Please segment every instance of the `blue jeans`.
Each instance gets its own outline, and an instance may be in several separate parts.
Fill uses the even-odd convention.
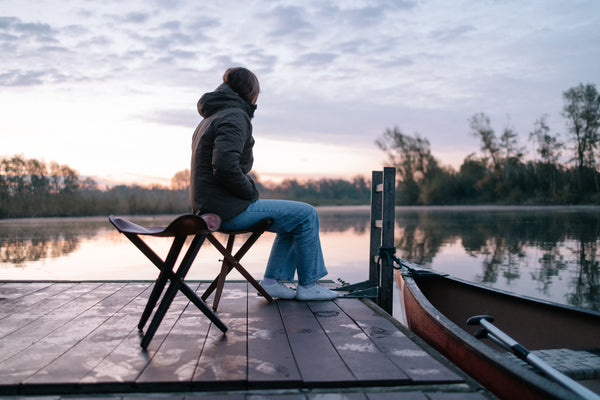
[[[319,237],[319,221],[317,212],[314,207],[308,204],[294,201],[261,199],[253,203],[242,213],[222,223],[221,230],[236,230],[245,229],[268,217],[273,218],[274,222],[268,230],[277,234],[272,247],[264,276],[268,278],[287,281],[293,280],[296,270],[298,275],[298,284],[304,285],[314,282],[327,275]]]

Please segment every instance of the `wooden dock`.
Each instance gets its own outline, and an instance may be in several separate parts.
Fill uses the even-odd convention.
[[[270,304],[250,290],[245,282],[227,282],[218,315],[230,329],[225,336],[181,294],[177,296],[146,352],[140,346],[141,335],[136,327],[153,282],[0,282],[0,395],[12,398],[72,398],[241,399],[365,399],[373,400],[396,399],[443,400],[464,399],[477,400],[493,398],[471,380],[370,302],[357,299],[341,299],[321,302],[276,301]],[[187,281],[190,286],[201,292],[207,283]]]

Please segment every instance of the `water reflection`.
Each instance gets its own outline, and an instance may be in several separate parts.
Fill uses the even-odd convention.
[[[131,245],[129,241],[115,230],[105,217],[92,218],[75,218],[0,220],[0,280],[51,280],[60,279],[75,280],[98,279],[155,279],[156,272],[145,257]],[[321,222],[321,234],[324,245],[328,250],[326,258],[333,279],[341,277],[354,281],[367,279],[368,271],[364,267],[368,254],[368,243],[365,239],[370,219],[368,207],[320,208]],[[218,273],[221,255],[209,245],[205,245],[197,258],[197,264],[187,276],[191,279],[212,279]],[[253,275],[260,277],[264,271],[274,234],[266,233],[254,246],[251,252],[244,259],[244,265]],[[172,220],[174,216],[134,216],[130,220],[146,226],[164,226]],[[170,239],[158,238],[144,238],[158,254],[164,255],[168,250]],[[241,279],[232,272],[231,279]]]
[[[461,278],[519,293],[600,311],[600,271],[598,251],[600,231],[600,207],[514,208],[492,208],[446,207],[442,208],[397,208],[396,238],[397,256]],[[10,220],[0,220],[0,279],[155,279],[155,271],[140,253],[102,217],[93,218]],[[321,236],[330,278],[353,282],[364,280],[368,275],[369,208],[365,207],[319,208]],[[262,275],[274,234],[265,234],[244,259],[245,267],[258,278]],[[191,269],[189,279],[212,279],[218,272],[218,253],[203,248],[198,257],[198,266]],[[159,226],[168,223],[173,216],[131,218],[144,225]],[[170,243],[156,238],[157,252],[166,252]]]
[[[370,208],[358,206],[354,207],[348,206],[350,207],[323,207],[319,208],[320,229],[320,233],[341,232],[352,234],[363,235],[369,230],[370,219]]]
[[[104,219],[95,219],[91,218],[81,219],[55,218],[57,219],[40,219],[8,220],[0,221],[0,264],[12,264],[18,267],[26,267],[28,262],[61,257],[77,250],[82,239],[95,237],[98,230],[105,227]]]
[[[463,207],[438,209],[401,209],[397,211],[397,245],[399,256],[425,266],[457,275],[456,270],[461,267],[454,263],[446,264],[438,262],[436,257],[447,247],[462,248],[465,254],[481,262],[479,272],[463,278],[494,286],[499,286],[511,290],[526,281],[535,282],[536,292],[527,294],[552,298],[550,291],[565,284],[569,287],[565,299],[557,299],[572,305],[600,310],[599,262],[597,257],[600,228],[600,209],[596,207],[516,208],[473,208]]]
[[[78,250],[82,240],[87,240],[106,234],[106,229],[113,229],[105,217],[96,218],[56,218],[40,219],[0,220],[0,263],[24,267],[30,262],[51,258],[57,258]],[[325,234],[330,233],[343,233],[362,235],[368,230],[370,218],[368,207],[328,207],[320,209],[320,231]],[[137,216],[129,218],[139,224],[150,226],[161,226],[167,224],[172,220],[174,216]]]

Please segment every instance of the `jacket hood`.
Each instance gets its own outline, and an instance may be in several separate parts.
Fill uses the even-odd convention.
[[[204,94],[199,100],[197,105],[198,111],[203,118],[207,118],[219,111],[226,108],[235,107],[243,109],[251,119],[254,115],[254,111],[256,110],[257,106],[249,103],[240,97],[227,83],[222,83],[215,91]]]

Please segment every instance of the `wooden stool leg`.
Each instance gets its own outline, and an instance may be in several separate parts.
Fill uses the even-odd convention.
[[[274,300],[247,271],[239,262],[264,231],[264,230],[254,232],[240,248],[233,257],[231,254],[232,244],[230,248],[228,240],[228,246],[226,249],[213,235],[209,234],[207,237],[211,244],[224,256],[221,273],[213,281],[202,296],[202,300],[206,300],[211,293],[221,285],[221,291],[224,284],[226,275],[235,267],[244,277],[267,301],[271,302]],[[216,310],[218,305],[218,299],[213,305],[213,310]],[[226,273],[223,273],[225,263],[227,263]],[[221,279],[224,282],[220,284]]]
[[[220,275],[218,275],[211,283],[209,286],[202,295],[201,298],[202,300],[206,301],[209,296],[210,296],[217,286],[218,282],[218,279]]]
[[[226,277],[231,270],[232,269],[230,264],[226,258],[224,258],[222,264],[221,271],[217,279],[217,283],[215,295],[213,303],[213,310],[216,311],[220,300],[226,279]],[[231,234],[228,238],[226,250],[230,254],[233,249],[235,238],[236,234]]]
[[[221,273],[214,279],[205,291],[201,297],[205,302],[207,299],[214,291],[217,288],[219,279],[221,277]],[[226,250],[221,244],[214,236],[211,232],[207,236],[207,238],[212,245],[223,255]],[[223,260],[221,271],[223,268],[223,266],[227,260]],[[231,266],[228,268],[232,268]]]
[[[156,305],[162,293],[168,279],[165,273],[161,272],[153,287],[151,294],[148,300],[137,326],[139,330],[143,329],[154,308]]]
[[[249,273],[241,264],[238,263],[234,265],[234,268],[239,271],[246,280],[269,302],[273,302],[273,298],[266,291]]]
[[[207,305],[204,301],[199,298],[196,294],[190,287],[183,282],[180,289],[184,295],[206,315],[224,334],[228,329],[225,325],[214,313]]]
[[[264,289],[247,271],[239,262],[242,258],[264,232],[264,228],[263,230],[255,231],[241,247],[236,253],[234,257],[237,262],[233,265],[256,290],[268,301],[272,303],[273,299]]]
[[[161,271],[156,281],[148,301],[138,324],[138,329],[142,330],[146,323],[158,301],[163,291],[173,267],[185,241],[185,238],[181,239],[176,237],[174,239],[165,262],[159,267]]]
[[[187,273],[204,240],[205,235],[199,235],[195,237],[190,246],[176,273],[170,277],[171,282],[159,305],[157,310],[141,342],[141,347],[145,349],[149,344],[177,293],[180,289]],[[177,236],[174,241],[178,243],[182,241],[185,242],[186,236]],[[165,270],[169,266],[165,264]]]
[[[147,331],[144,335],[141,344],[142,348],[146,349],[153,337],[160,324],[172,302],[179,288],[180,283],[176,280],[172,280],[149,326]]]

